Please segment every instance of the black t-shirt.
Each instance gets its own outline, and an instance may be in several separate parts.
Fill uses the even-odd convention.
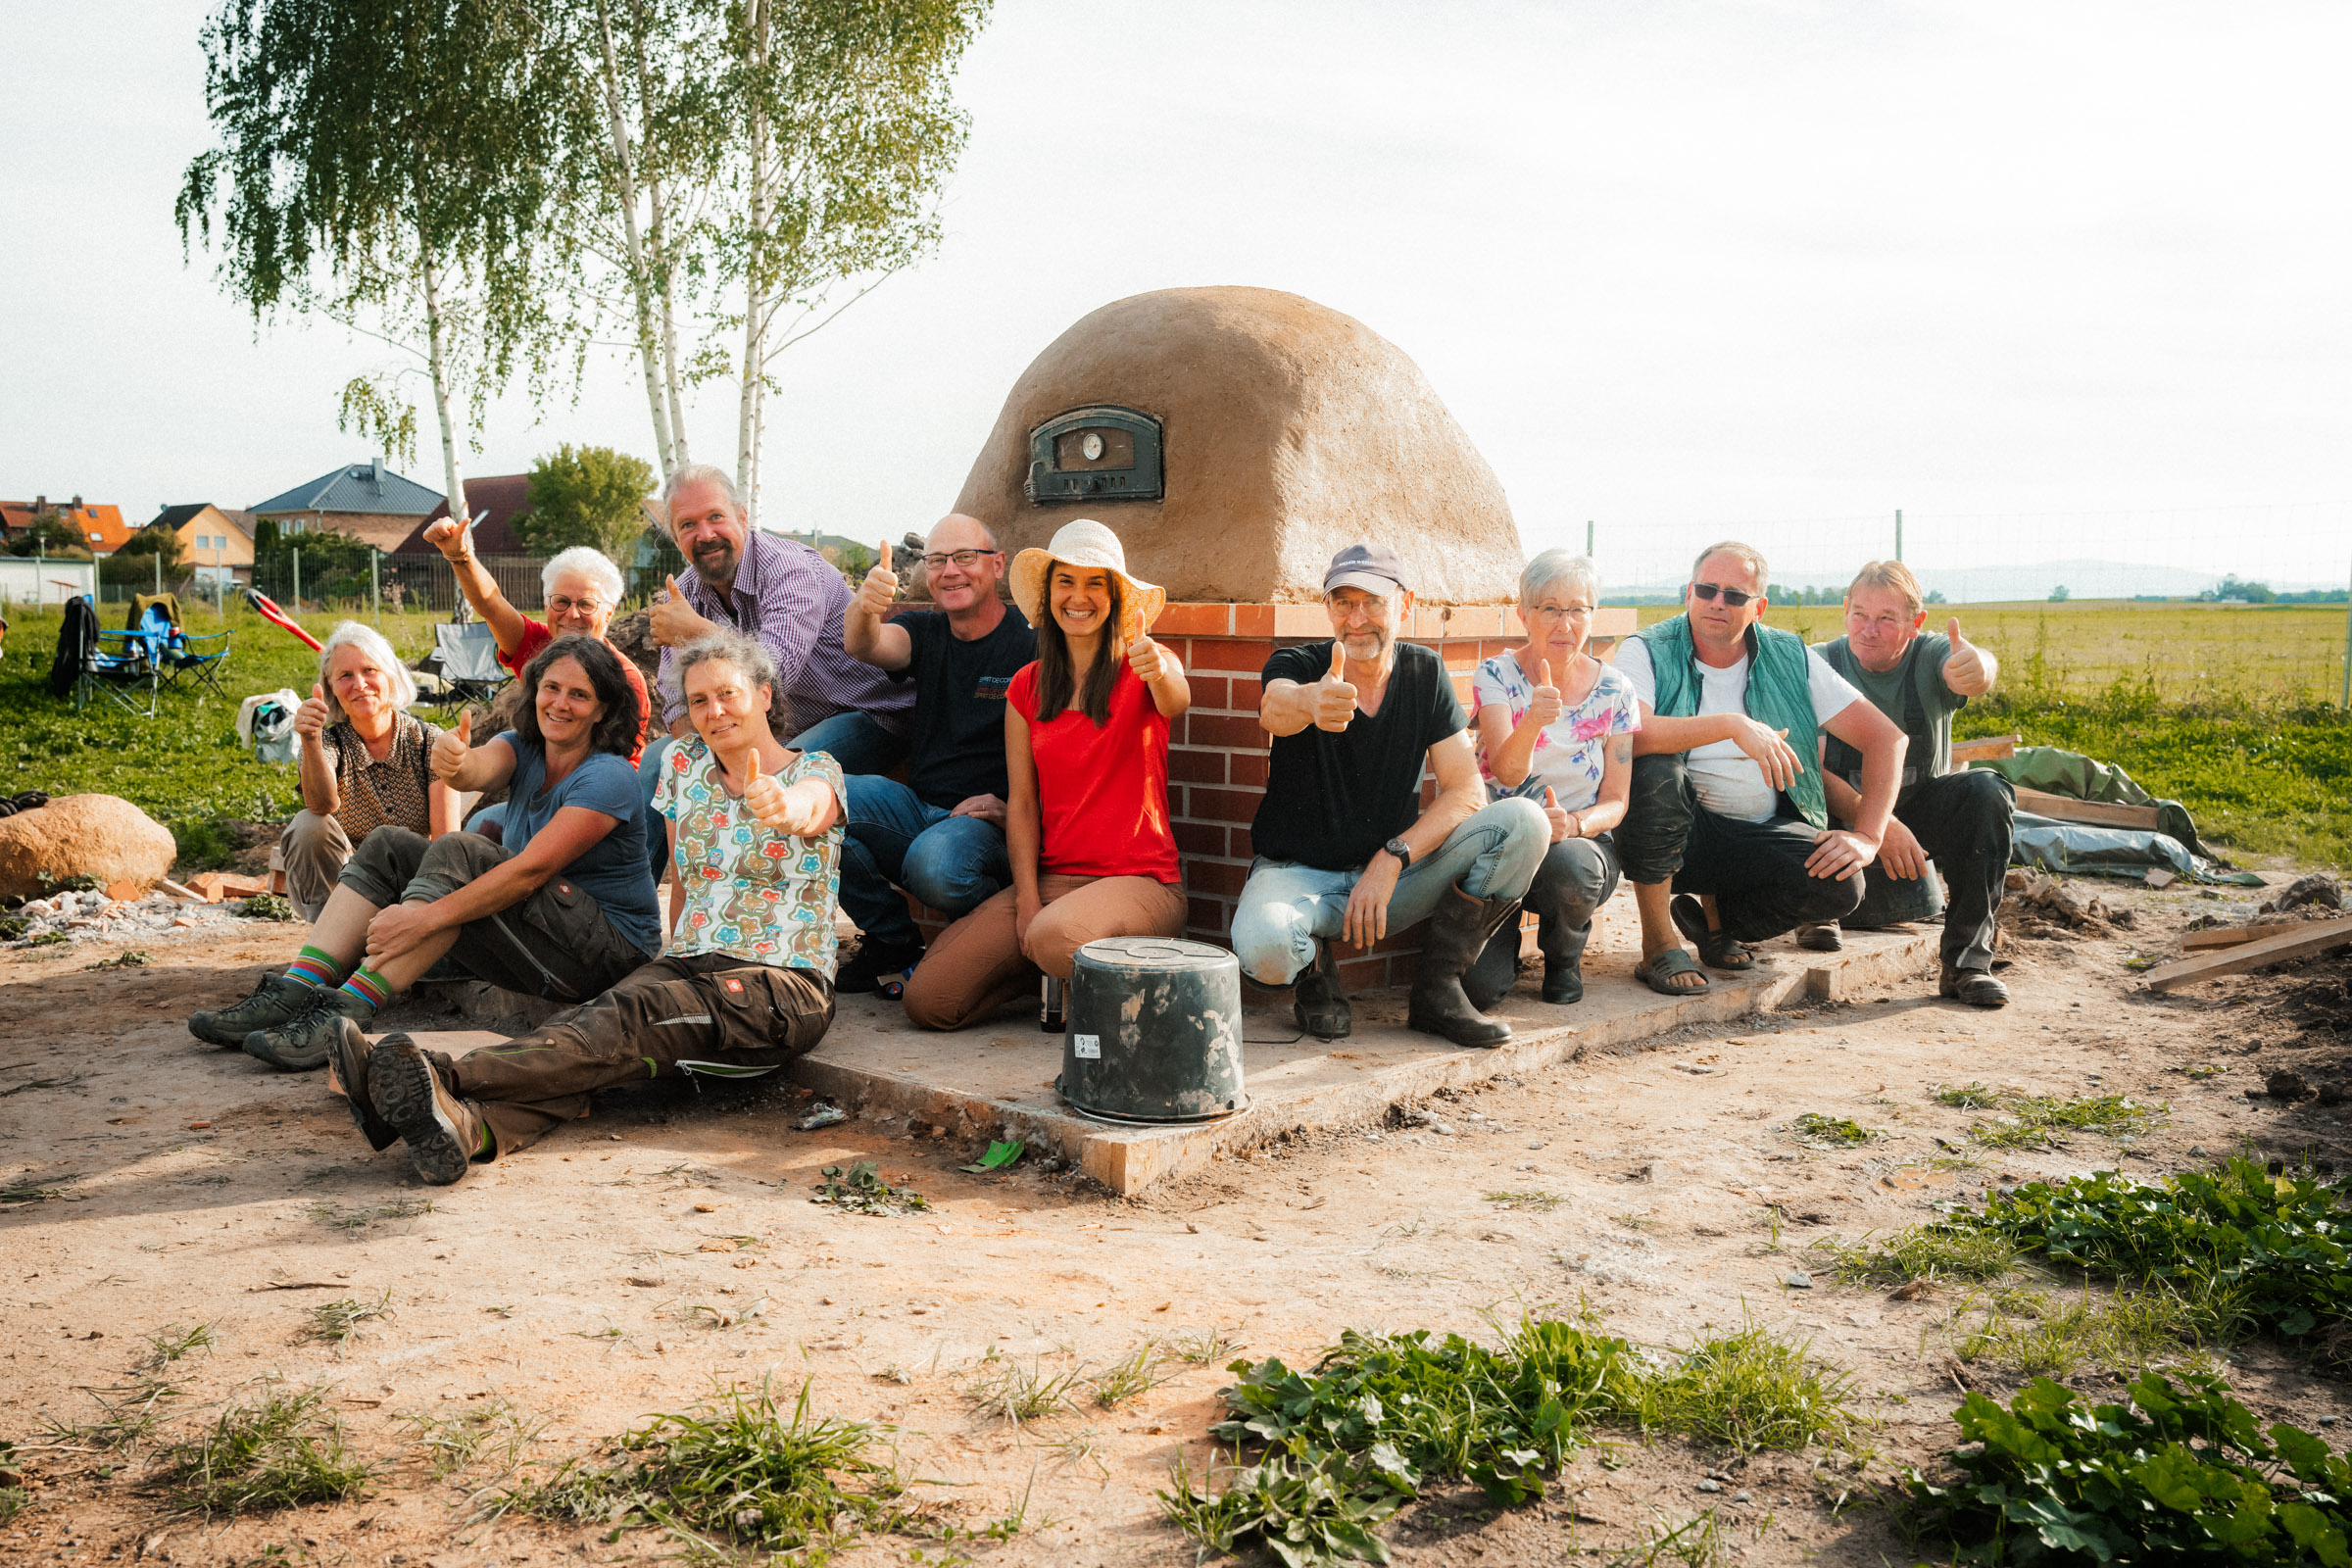
[[[1012,676],[1036,659],[1035,632],[1018,608],[1007,605],[998,625],[984,637],[964,642],[954,635],[947,613],[935,612],[902,614],[892,621],[909,636],[912,654],[905,669],[889,672],[895,680],[914,679],[917,687],[909,733],[911,788],[925,803],[948,809],[974,796],[992,794],[1004,799],[1008,790],[1004,745],[1004,701]]]
[[[1378,715],[1358,711],[1345,732],[1332,733],[1311,725],[1297,734],[1272,739],[1268,782],[1252,825],[1252,851],[1259,856],[1337,871],[1359,865],[1416,820],[1421,810],[1420,782],[1429,747],[1465,729],[1465,716],[1440,656],[1425,647],[1400,643]],[[1264,683],[1285,679],[1309,686],[1330,671],[1333,644],[1328,640],[1278,651],[1262,669]]]

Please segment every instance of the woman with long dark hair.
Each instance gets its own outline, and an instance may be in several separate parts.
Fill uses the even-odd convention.
[[[1012,597],[1037,629],[1038,659],[1014,675],[1006,702],[1007,842],[1013,884],[955,923],[935,942],[906,984],[904,1001],[910,1020],[927,1028],[962,1028],[1035,987],[1040,973],[1066,981],[1076,950],[1088,942],[1120,935],[1178,935],[1187,912],[1167,796],[1169,723],[1189,708],[1189,686],[1177,658],[1147,635],[1164,603],[1164,590],[1127,574],[1121,541],[1102,523],[1079,519],[1058,530],[1048,548],[1021,551],[1010,571]]]
[[[629,757],[643,716],[616,654],[597,639],[571,635],[555,641],[533,658],[521,676],[531,695],[514,729],[473,746],[470,712],[433,744],[431,771],[449,789],[462,792],[511,786],[503,844],[462,831],[429,841],[408,828],[384,825],[370,834],[345,866],[299,957],[234,1007],[190,1018],[200,1038],[217,1039],[245,1022],[244,1051],[277,1067],[304,1070],[325,1064],[338,1017],[366,1022],[444,956],[469,974],[510,990],[561,1001],[584,1003],[653,956],[660,950],[659,907],[646,862],[644,804]]]

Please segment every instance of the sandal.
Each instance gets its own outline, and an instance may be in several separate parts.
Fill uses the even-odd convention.
[[[1664,996],[1683,998],[1705,996],[1712,987],[1697,963],[1686,950],[1678,947],[1660,954],[1654,958],[1638,964],[1636,974],[1650,990]],[[1672,983],[1682,975],[1697,975],[1700,983],[1694,986]]]
[[[1670,915],[1677,929],[1697,948],[1701,960],[1710,967],[1735,971],[1753,968],[1754,957],[1745,946],[1721,929],[1708,927],[1702,906],[1695,898],[1683,894],[1670,902]]]

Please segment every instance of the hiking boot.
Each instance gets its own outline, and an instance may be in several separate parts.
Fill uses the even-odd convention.
[[[1798,947],[1809,951],[1830,953],[1841,951],[1843,946],[1841,929],[1838,921],[1801,923],[1795,930],[1794,939]]]
[[[1471,1003],[1460,982],[1499,927],[1516,916],[1520,907],[1518,900],[1480,900],[1451,885],[1423,926],[1423,939],[1409,998],[1407,1025],[1412,1030],[1439,1035],[1461,1047],[1494,1048],[1507,1043],[1513,1038],[1507,1025],[1483,1015]]]
[[[2005,984],[1985,971],[1945,966],[1940,971],[1938,993],[1941,998],[1959,1000],[1970,1005],[1986,1008],[1999,1008],[2007,1005],[2011,1000]]]
[[[422,1180],[433,1185],[451,1185],[463,1179],[473,1156],[493,1153],[492,1138],[475,1105],[455,1096],[436,1063],[404,1033],[393,1033],[377,1042],[369,1057],[368,1096],[377,1111],[408,1144],[414,1169]]]
[[[1572,1004],[1582,1001],[1585,988],[1580,964],[1592,929],[1589,918],[1583,925],[1571,927],[1564,918],[1547,914],[1541,919],[1539,930],[1539,949],[1544,958],[1544,972],[1541,990],[1542,1001],[1556,1004]]]
[[[360,997],[339,988],[311,990],[300,1010],[281,1023],[250,1032],[241,1043],[246,1054],[282,1070],[309,1071],[325,1065],[339,1019],[368,1020],[376,1010]]]
[[[1351,1009],[1338,980],[1337,961],[1328,943],[1318,945],[1316,961],[1295,979],[1294,990],[1294,1015],[1302,1032],[1325,1041],[1345,1038],[1351,1032]]]
[[[329,1091],[344,1096],[356,1126],[377,1152],[399,1140],[399,1132],[375,1109],[369,1094],[368,1080],[372,1048],[356,1020],[338,1016],[334,1021],[327,1061]]]
[[[903,979],[922,957],[925,951],[921,944],[877,943],[869,938],[861,941],[858,950],[838,970],[834,988],[836,994],[864,994],[879,991],[886,981]]]
[[[198,1039],[229,1050],[241,1047],[249,1034],[284,1023],[301,1011],[318,988],[281,974],[267,974],[247,998],[227,1007],[195,1011],[187,1020],[190,1032]]]

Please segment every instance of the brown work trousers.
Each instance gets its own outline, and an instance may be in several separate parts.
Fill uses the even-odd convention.
[[[1006,887],[954,923],[933,943],[906,984],[904,1003],[909,1020],[926,1029],[955,1030],[978,1021],[1026,992],[1034,995],[1041,973],[1067,980],[1076,951],[1090,941],[1122,936],[1180,936],[1188,909],[1183,886],[1133,876],[1092,878],[1046,872],[1038,877],[1043,909],[1030,926],[1025,944],[1016,936],[1017,890]]]
[[[340,820],[331,814],[321,816],[305,809],[297,811],[282,830],[278,849],[287,885],[287,898],[305,920],[315,923],[335,888],[340,871],[352,857],[354,847]]]
[[[645,964],[593,1000],[557,1015],[534,1033],[448,1059],[447,1079],[460,1099],[475,1102],[502,1155],[529,1146],[564,1122],[586,1116],[593,1090],[653,1077],[755,1078],[770,1073],[818,1043],[834,1017],[831,981],[810,970],[753,964],[727,954],[662,957]]]

